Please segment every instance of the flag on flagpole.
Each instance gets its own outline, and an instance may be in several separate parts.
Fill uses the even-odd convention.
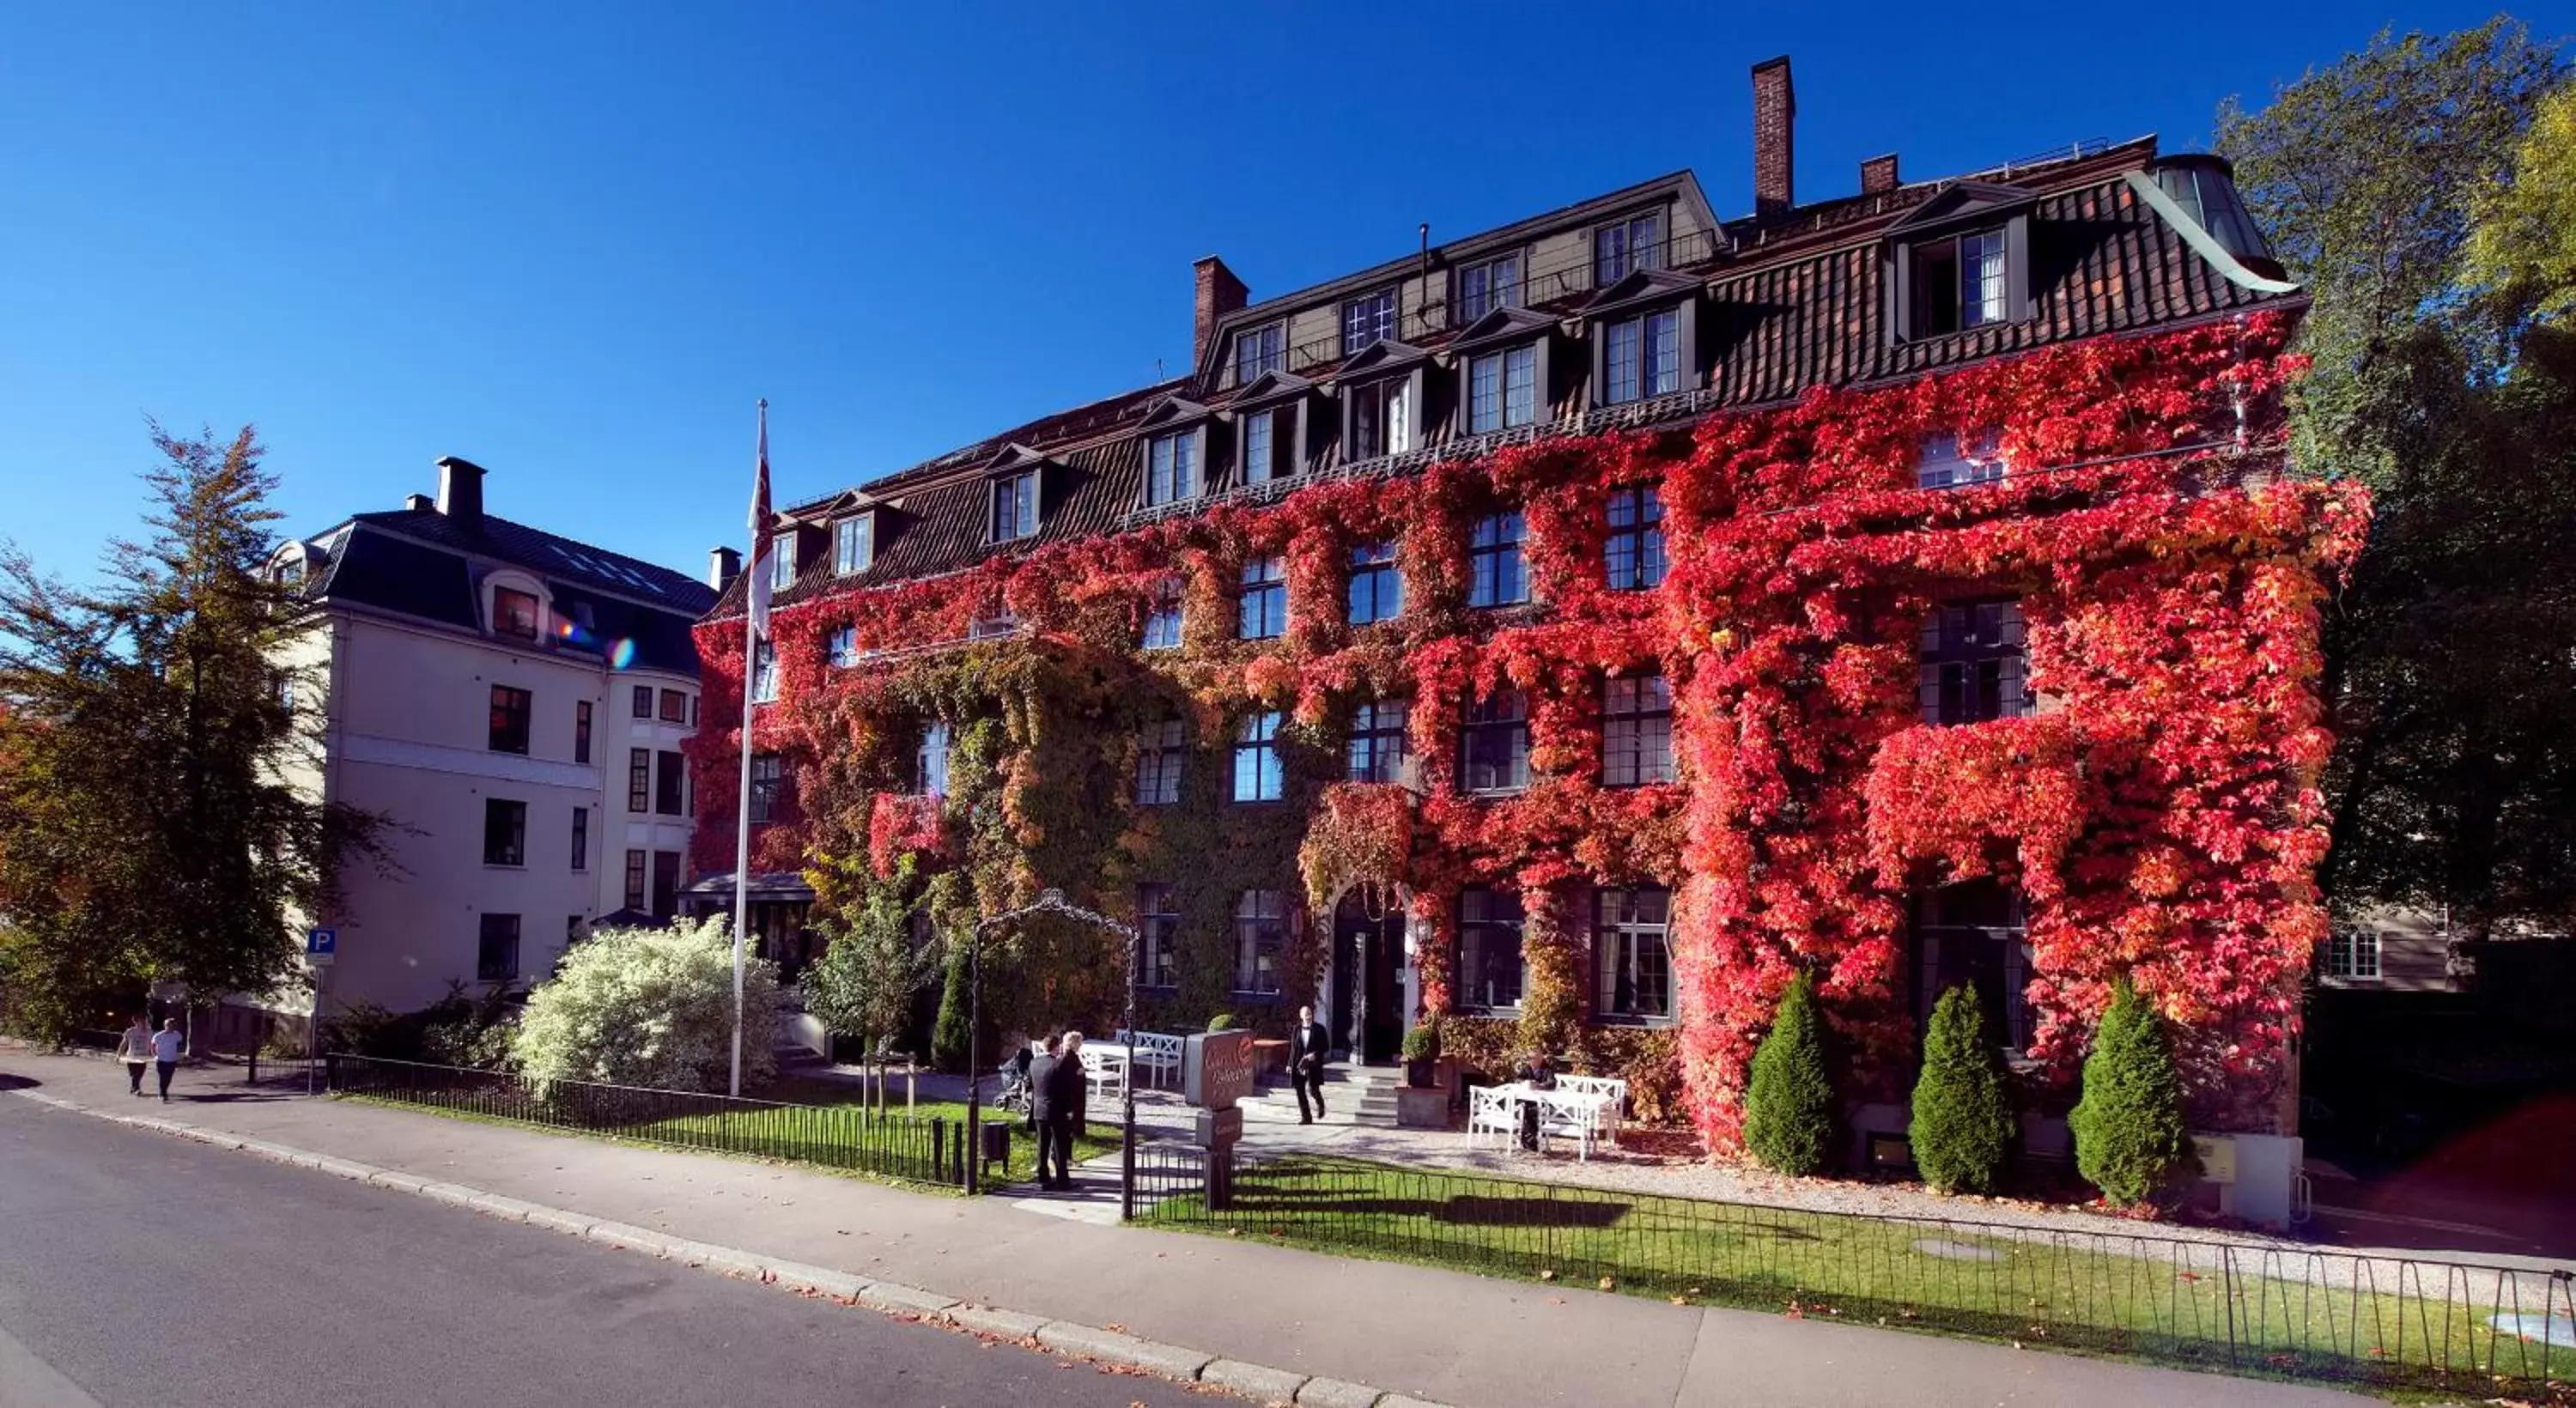
[[[749,628],[755,640],[768,634],[771,591],[773,542],[769,467],[767,462],[765,401],[760,412],[755,489],[750,512],[750,522],[753,538],[748,595]]]

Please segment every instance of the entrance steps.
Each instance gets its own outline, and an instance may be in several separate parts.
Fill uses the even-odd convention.
[[[1320,1124],[1393,1129],[1397,1127],[1397,1090],[1404,1080],[1401,1067],[1393,1065],[1365,1066],[1337,1060],[1326,1064],[1322,1084],[1327,1113]],[[1245,1107],[1247,1119],[1294,1123],[1298,1120],[1297,1094],[1283,1076],[1269,1082]]]

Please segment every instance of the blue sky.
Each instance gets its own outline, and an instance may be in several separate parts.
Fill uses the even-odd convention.
[[[1189,357],[1192,260],[1219,252],[1262,297],[1406,253],[1422,220],[1447,240],[1678,167],[1696,167],[1721,216],[1750,210],[1749,64],[1786,51],[1796,64],[1800,196],[1849,193],[1863,157],[1895,149],[1909,179],[1954,173],[2085,138],[2161,133],[2169,150],[2203,145],[2222,96],[2248,98],[2362,43],[2379,24],[2442,30],[2477,22],[2490,6],[2375,0],[2235,6],[1772,5],[1106,6],[545,4],[0,6],[0,531],[74,577],[92,572],[102,540],[134,522],[147,414],[175,427],[259,425],[298,533],[432,489],[436,457],[458,453],[488,467],[491,511],[695,572],[710,545],[743,539],[755,397],[768,396],[781,502],[874,477],[1052,410],[1141,384]],[[2543,34],[2576,29],[2561,0],[2520,11]]]

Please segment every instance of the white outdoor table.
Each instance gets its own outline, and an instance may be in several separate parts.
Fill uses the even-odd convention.
[[[1537,1089],[1525,1081],[1515,1081],[1496,1087],[1514,1106],[1535,1105],[1542,1108],[1541,1123],[1545,1122],[1547,1110],[1552,1109],[1578,1116],[1597,1125],[1599,1113],[1611,1100],[1606,1094],[1591,1094],[1559,1088]]]

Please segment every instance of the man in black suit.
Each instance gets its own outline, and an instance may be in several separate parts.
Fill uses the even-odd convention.
[[[1078,1031],[1068,1031],[1063,1035],[1061,1053],[1049,1075],[1051,1119],[1042,1129],[1041,1137],[1050,1141],[1054,1147],[1055,1191],[1070,1190],[1073,1185],[1070,1172],[1074,1133],[1083,1126],[1087,1113],[1088,1077],[1079,1055],[1083,1037]]]
[[[1056,1053],[1057,1038],[1049,1036],[1044,1053],[1033,1058],[1027,1076],[1029,1084],[1030,1124],[1036,1135],[1037,1151],[1036,1179],[1042,1190],[1057,1187],[1058,1180],[1049,1176],[1055,1146],[1056,1112],[1056,1073],[1060,1060]],[[1059,1167],[1055,1171],[1060,1174],[1065,1171]]]
[[[1300,1112],[1301,1126],[1326,1115],[1321,1081],[1329,1047],[1329,1036],[1324,1026],[1315,1020],[1311,1006],[1301,1006],[1298,1013],[1298,1023],[1292,1042],[1290,1073]],[[1312,1095],[1312,1112],[1310,1117],[1308,1103],[1310,1090]]]

